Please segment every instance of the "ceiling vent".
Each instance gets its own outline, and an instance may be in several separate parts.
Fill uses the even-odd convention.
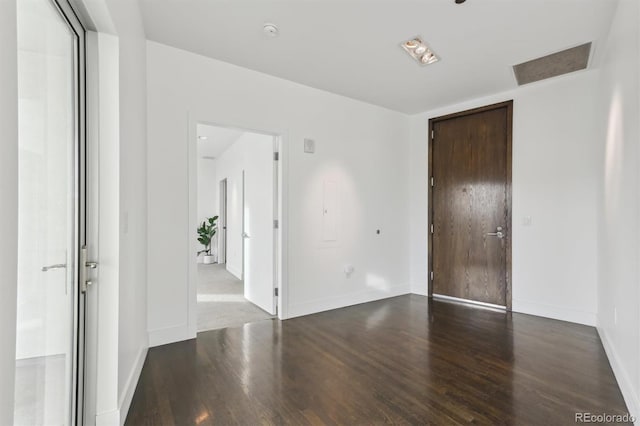
[[[522,85],[562,75],[581,70],[586,69],[588,65],[592,43],[590,42],[585,44],[545,56],[513,66],[514,73],[519,86]]]

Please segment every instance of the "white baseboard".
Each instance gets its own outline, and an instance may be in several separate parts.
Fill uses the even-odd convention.
[[[630,415],[634,416],[636,420],[634,424],[638,426],[640,425],[640,396],[634,388],[633,385],[633,381],[622,364],[616,350],[604,329],[600,327],[597,327],[598,333],[606,353],[622,394],[628,409]]]
[[[140,349],[134,363],[126,382],[124,390],[120,398],[119,404],[120,426],[124,425],[135,391],[146,357],[148,350],[147,346],[143,345]]]
[[[565,321],[596,327],[597,321],[596,314],[591,312],[577,310],[568,308],[514,299],[512,301],[512,311],[514,312],[527,314]]]
[[[411,293],[409,284],[392,287],[386,291],[376,290],[371,290],[358,292],[327,298],[317,300],[289,306],[287,318],[292,318],[321,312],[345,307],[403,295]]]
[[[191,332],[187,323],[182,325],[162,329],[152,330],[148,331],[149,341],[149,347],[153,347],[176,342],[192,339],[197,336]]]
[[[227,263],[226,266],[226,270],[237,278],[237,279],[242,280],[242,268],[240,267],[236,267],[236,266],[229,263]]]
[[[415,294],[423,296],[428,296],[428,288],[424,285],[412,285],[410,290],[411,294]]]
[[[96,414],[96,426],[120,426],[120,415],[119,410],[115,410]]]

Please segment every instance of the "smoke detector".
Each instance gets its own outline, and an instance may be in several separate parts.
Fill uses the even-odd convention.
[[[263,27],[263,32],[266,36],[270,38],[274,38],[278,36],[279,35],[279,31],[276,25],[274,24],[269,23],[265,23]]]

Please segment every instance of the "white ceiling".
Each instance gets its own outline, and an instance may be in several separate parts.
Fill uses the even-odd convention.
[[[244,132],[240,130],[225,128],[202,124],[197,124],[197,137],[204,136],[208,138],[205,140],[198,139],[197,144],[197,152],[199,158],[207,157],[210,158],[217,158],[238,139]]]
[[[147,38],[155,41],[307,85],[406,113],[416,113],[464,100],[516,88],[511,66],[518,63],[594,40],[595,64],[601,53],[598,49],[603,46],[617,2],[612,0],[470,0],[459,6],[453,0],[140,0]],[[398,46],[401,42],[419,34],[441,58],[441,62],[424,67],[417,64]],[[280,31],[280,37],[269,39],[262,34],[264,22],[276,23]]]

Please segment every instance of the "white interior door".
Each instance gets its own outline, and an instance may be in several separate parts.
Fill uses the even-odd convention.
[[[78,298],[76,283],[76,263],[79,234],[79,110],[79,36],[68,24],[57,5],[50,0],[19,0],[18,6],[19,182],[18,281],[16,355],[15,424],[72,424],[74,420],[76,373],[76,330],[75,315]]]
[[[244,248],[243,265],[245,298],[270,314],[274,315],[276,311],[274,292],[274,180],[274,146],[273,137],[255,134],[248,143],[245,158],[244,183],[244,222],[243,226]]]

